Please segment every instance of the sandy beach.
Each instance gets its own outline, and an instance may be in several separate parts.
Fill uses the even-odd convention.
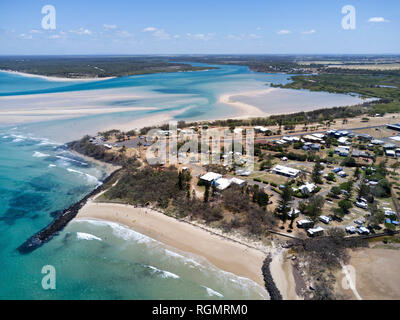
[[[238,109],[241,113],[237,118],[242,118],[263,117],[267,115],[267,114],[258,108],[252,105],[237,101],[232,101],[233,97],[241,95],[250,96],[255,96],[269,92],[275,89],[269,88],[271,89],[252,91],[244,92],[227,94],[221,95],[218,102],[230,105]]]
[[[10,70],[0,70],[0,72],[2,72],[19,75],[21,76],[28,77],[40,78],[48,81],[63,82],[82,82],[89,81],[87,82],[94,81],[102,81],[112,79],[116,77],[93,78],[70,78],[56,77],[40,75],[33,74],[21,72]]]
[[[268,251],[275,257],[271,265],[271,272],[285,300],[299,299],[295,292],[295,283],[290,269],[281,256],[272,246],[260,248],[254,247],[249,242],[250,247],[243,243],[243,239],[231,238],[231,236],[221,236],[192,224],[169,217],[157,211],[120,204],[102,203],[95,202],[91,200],[81,209],[76,219],[85,220],[103,220],[122,224],[138,232],[179,250],[205,258],[217,268],[254,281],[264,288],[264,283],[261,268]]]
[[[264,288],[264,284],[261,270],[266,254],[259,250],[249,248],[241,244],[233,242],[186,223],[149,209],[135,208],[131,206],[117,204],[97,203],[91,201],[86,204],[78,214],[77,219],[96,219],[110,221],[125,225],[143,234],[163,243],[186,252],[204,257],[215,266],[221,269],[252,280]],[[242,258],[246,255],[246,259]]]

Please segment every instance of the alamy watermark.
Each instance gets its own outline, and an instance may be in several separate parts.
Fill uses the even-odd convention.
[[[347,5],[342,7],[342,14],[346,15],[342,18],[341,24],[343,29],[346,30],[355,30],[356,28],[356,10],[354,6],[350,5]]]
[[[146,140],[150,145],[146,152],[146,160],[151,165],[168,165],[199,163],[202,165],[217,165],[242,167],[252,171],[254,168],[254,144],[255,134],[253,129],[241,130],[243,129],[234,130],[219,128],[208,129],[207,127],[193,128],[184,130],[178,129],[176,122],[170,122],[168,130],[153,129],[148,132]]]
[[[56,10],[54,6],[52,5],[46,5],[42,7],[41,13],[45,15],[42,19],[41,24],[42,28],[45,30],[55,30],[56,28]]]
[[[44,290],[55,290],[56,288],[56,270],[54,266],[50,265],[43,266],[41,273],[45,275],[42,279],[41,285]]]

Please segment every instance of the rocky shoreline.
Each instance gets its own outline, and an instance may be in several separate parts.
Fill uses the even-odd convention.
[[[280,292],[275,283],[270,270],[270,265],[272,261],[272,258],[270,254],[269,254],[264,261],[262,268],[262,272],[264,280],[266,290],[268,291],[271,300],[283,300],[283,298]]]
[[[55,212],[59,216],[46,227],[31,237],[19,247],[16,249],[22,254],[28,254],[39,248],[41,246],[52,239],[56,235],[65,228],[70,221],[75,218],[79,211],[87,202],[91,198],[99,193],[104,190],[104,185],[115,177],[115,175],[123,169],[118,169],[104,179],[103,183],[79,201],[72,205],[68,208],[64,210]]]

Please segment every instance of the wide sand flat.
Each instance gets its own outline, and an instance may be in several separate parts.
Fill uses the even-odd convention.
[[[351,259],[348,265],[350,268],[350,274],[355,269],[355,278],[353,274],[351,275],[358,293],[362,299],[367,300],[400,300],[400,250],[374,248],[372,249],[361,249],[351,252]],[[353,299],[357,298],[352,293],[352,291],[343,289],[339,282],[339,292],[349,296]]]

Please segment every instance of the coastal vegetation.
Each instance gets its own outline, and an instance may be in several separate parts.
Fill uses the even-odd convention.
[[[14,71],[38,75],[66,78],[96,78],[117,77],[146,74],[185,71],[196,71],[200,70],[211,69],[211,67],[195,67],[188,64],[169,62],[164,59],[156,57],[111,57],[104,56],[88,57],[90,56],[82,57],[53,56],[45,57],[17,57],[0,57],[0,70]]]
[[[313,91],[319,91],[335,93],[354,94],[358,94],[363,97],[372,98],[378,98],[380,101],[373,101],[370,105],[368,114],[373,115],[377,113],[383,114],[389,112],[396,112],[400,111],[400,71],[369,71],[334,69],[330,68],[320,74],[304,75],[297,75],[292,77],[293,82],[283,85],[271,85],[274,87],[297,89],[305,89]]]
[[[143,167],[137,167],[127,166],[116,185],[112,187],[102,196],[101,200],[128,204],[138,206],[149,206],[154,207],[169,215],[179,218],[199,219],[209,223],[214,223],[225,230],[240,229],[251,235],[266,235],[267,230],[275,226],[276,220],[274,215],[265,210],[269,199],[264,192],[255,187],[250,186],[243,188],[233,187],[219,194],[209,186],[206,190],[203,198],[197,196],[191,186],[192,177],[188,171],[180,171],[174,166],[164,168],[147,166]]]

